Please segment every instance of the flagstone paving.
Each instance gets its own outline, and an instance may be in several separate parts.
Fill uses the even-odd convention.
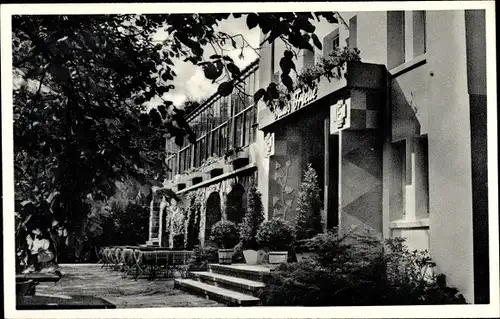
[[[40,283],[36,288],[36,294],[61,295],[85,295],[105,298],[120,308],[174,307],[223,307],[224,305],[204,298],[189,294],[181,290],[174,289],[174,280],[161,278],[153,280],[141,279],[135,280],[131,278],[122,278],[120,272],[103,269],[99,265],[87,264],[83,265],[79,264],[73,265],[61,265],[60,270],[63,275],[60,281],[56,283]]]

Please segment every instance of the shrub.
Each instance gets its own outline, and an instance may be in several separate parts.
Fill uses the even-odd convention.
[[[211,231],[210,240],[223,249],[230,248],[234,248],[238,241],[238,230],[236,224],[230,221],[225,221],[223,220],[218,222],[212,227]]]
[[[294,240],[293,228],[291,227],[289,223],[279,218],[273,218],[273,219],[266,221],[262,223],[258,230],[256,237],[258,243],[260,247],[266,248],[272,251],[289,250],[293,244]]]
[[[248,209],[246,213],[240,226],[240,244],[242,250],[251,249],[258,250],[258,244],[256,238],[257,232],[260,226],[264,220],[263,207],[261,196],[260,192],[254,187],[249,189],[248,204]]]
[[[329,232],[315,236],[309,243],[311,249],[314,253],[311,261],[280,265],[273,274],[260,295],[263,305],[272,306],[338,306],[451,304],[465,303],[463,296],[459,294],[457,288],[447,287],[444,275],[436,275],[432,270],[435,265],[426,252],[410,251],[401,238],[390,239],[383,242],[371,234],[347,234],[342,236],[335,232]]]
[[[294,227],[296,239],[299,240],[310,238],[314,236],[322,231],[321,208],[322,206],[320,196],[320,190],[318,182],[318,177],[316,172],[312,167],[310,163],[304,175],[304,179],[301,185],[299,194],[297,199],[296,218],[296,222]]]
[[[218,251],[217,247],[209,246],[195,246],[193,250],[193,254],[191,259],[188,264],[191,271],[208,271],[208,264],[213,263],[218,263]]]

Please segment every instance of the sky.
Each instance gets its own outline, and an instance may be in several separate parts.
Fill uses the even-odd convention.
[[[177,106],[182,106],[182,103],[188,98],[198,100],[208,97],[214,93],[217,88],[217,84],[213,84],[205,78],[202,68],[194,65],[190,62],[183,62],[182,59],[174,60],[174,70],[177,76],[174,80],[175,89],[163,95],[163,99],[170,100]],[[236,19],[231,16],[226,20],[222,20],[214,30],[225,32],[231,35],[240,33],[253,48],[258,47],[260,38],[260,33],[258,28],[249,31],[244,18]],[[231,57],[239,68],[243,69],[258,58],[258,54],[254,50],[249,47],[245,48],[243,52],[244,59],[239,58],[242,49],[233,49],[230,43],[223,48],[232,49],[226,53]],[[162,100],[159,96],[146,103],[148,109],[157,105],[162,104]],[[153,40],[160,41],[166,39],[166,32],[161,28],[154,37]],[[209,44],[204,47],[204,57],[207,58],[215,53]],[[242,41],[238,36],[235,40],[237,43],[237,47],[241,47]]]

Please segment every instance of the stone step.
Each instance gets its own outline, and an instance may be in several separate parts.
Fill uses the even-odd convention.
[[[235,277],[242,278],[254,281],[264,282],[271,275],[272,268],[268,266],[259,265],[237,264],[226,265],[216,264],[209,264],[209,272],[214,273]]]
[[[237,291],[245,294],[249,294],[257,296],[260,290],[265,287],[264,283],[257,281],[250,280],[243,278],[225,275],[212,272],[190,272],[189,274],[192,279],[196,280],[215,286],[225,288],[231,290]]]
[[[250,306],[259,304],[260,299],[253,296],[211,285],[198,281],[191,279],[174,279],[174,287],[180,288],[189,291],[197,293],[203,295],[207,298],[218,301],[222,302],[231,306]]]

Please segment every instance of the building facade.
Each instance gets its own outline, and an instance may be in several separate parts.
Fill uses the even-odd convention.
[[[305,168],[310,164],[317,171],[322,189],[324,229],[338,227],[342,232],[352,228],[372,230],[385,237],[405,236],[411,249],[427,249],[450,284],[459,288],[469,302],[485,303],[489,302],[486,118],[486,47],[484,10],[448,11],[340,12],[340,24],[317,23],[315,32],[322,41],[322,50],[302,52],[295,60],[298,72],[313,65],[337,47],[359,48],[361,63],[344,63],[337,79],[321,79],[315,89],[294,92],[292,99],[282,110],[272,110],[261,101],[255,106],[250,96],[244,103],[235,95],[225,98],[215,95],[188,118],[197,133],[198,143],[177,149],[167,140],[168,161],[174,169],[164,185],[180,194],[199,193],[201,212],[197,242],[203,244],[210,225],[222,217],[238,222],[245,209],[245,195],[250,185],[256,185],[262,194],[266,218],[279,217],[294,222],[296,199]],[[279,39],[272,44],[262,47],[259,60],[246,70],[245,87],[250,95],[280,77],[279,62],[286,47]],[[186,203],[170,204],[158,199],[152,203],[152,240],[167,241],[160,238],[167,224],[172,229],[173,213],[161,213],[161,206],[190,208]],[[193,167],[204,167],[203,174],[190,170],[189,182],[174,176]],[[185,226],[191,215],[183,213]],[[216,162],[229,150],[225,161]]]

